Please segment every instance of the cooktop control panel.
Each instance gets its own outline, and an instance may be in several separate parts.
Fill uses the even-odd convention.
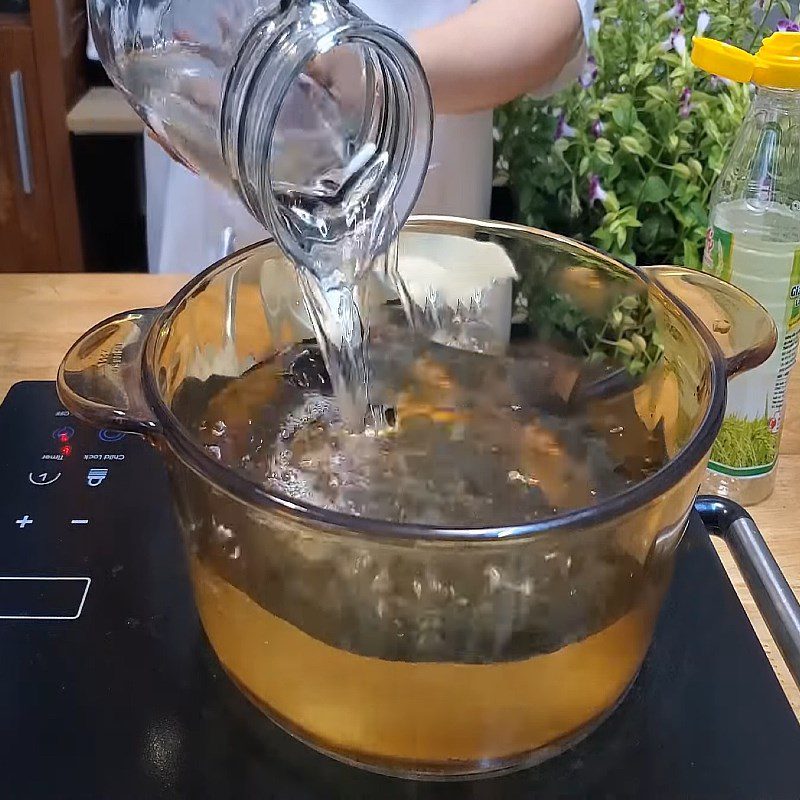
[[[98,561],[98,550],[113,551],[109,546],[120,507],[137,514],[138,500],[133,494],[136,480],[144,468],[159,471],[162,467],[144,439],[116,430],[94,430],[76,420],[55,398],[52,384],[29,384],[14,386],[4,404],[3,422],[5,449],[0,455],[2,482],[0,489],[0,523],[5,531],[0,572],[0,620],[76,622],[80,619],[87,605],[94,600],[93,582],[104,561]]]
[[[412,783],[366,773],[324,757],[288,736],[255,710],[226,676],[205,639],[193,603],[181,541],[173,518],[165,472],[158,453],[144,439],[114,431],[96,431],[77,421],[60,405],[51,382],[14,385],[0,408],[0,755],[0,796],[23,800],[238,800],[427,799],[474,798],[550,798],[783,800],[797,797],[800,784],[800,728],[698,517],[693,517],[679,553],[675,575],[649,655],[627,698],[599,729],[571,751],[536,768],[495,779],[456,783]]]

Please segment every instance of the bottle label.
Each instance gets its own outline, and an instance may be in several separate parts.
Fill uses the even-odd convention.
[[[772,314],[778,328],[778,344],[771,357],[757,368],[733,379],[728,386],[728,397],[725,416],[720,432],[712,448],[709,469],[721,474],[738,478],[756,478],[768,474],[775,468],[783,419],[788,378],[795,361],[800,333],[800,251],[795,243],[773,244],[739,242],[732,232],[713,226],[708,233],[702,269],[738,286],[757,300]]]
[[[733,235],[727,231],[711,226],[708,231],[703,261],[703,271],[713,275],[727,282],[731,282]]]

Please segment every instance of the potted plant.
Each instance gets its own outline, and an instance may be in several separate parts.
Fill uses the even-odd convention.
[[[498,110],[496,117],[497,178],[514,191],[519,221],[589,242],[631,263],[671,263],[699,267],[706,233],[709,196],[750,100],[750,88],[711,77],[694,68],[689,59],[692,35],[703,34],[755,49],[770,30],[767,22],[782,12],[778,28],[799,30],[787,0],[766,0],[766,5],[741,0],[600,0],[592,31],[589,60],[577,84],[544,103],[526,96]]]

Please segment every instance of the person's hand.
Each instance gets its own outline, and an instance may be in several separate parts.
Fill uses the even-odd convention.
[[[355,116],[359,123],[363,116],[366,99],[365,73],[363,56],[356,47],[349,45],[341,45],[317,56],[308,63],[305,69],[305,75],[328,94],[338,106],[341,114],[346,119]]]

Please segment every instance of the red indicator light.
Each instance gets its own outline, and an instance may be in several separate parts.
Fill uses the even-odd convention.
[[[66,457],[70,456],[72,452],[72,448],[70,444],[66,444],[61,447],[60,451],[62,455]]]
[[[63,443],[64,443],[68,442],[70,437],[67,433],[61,433],[59,436],[59,441]]]

